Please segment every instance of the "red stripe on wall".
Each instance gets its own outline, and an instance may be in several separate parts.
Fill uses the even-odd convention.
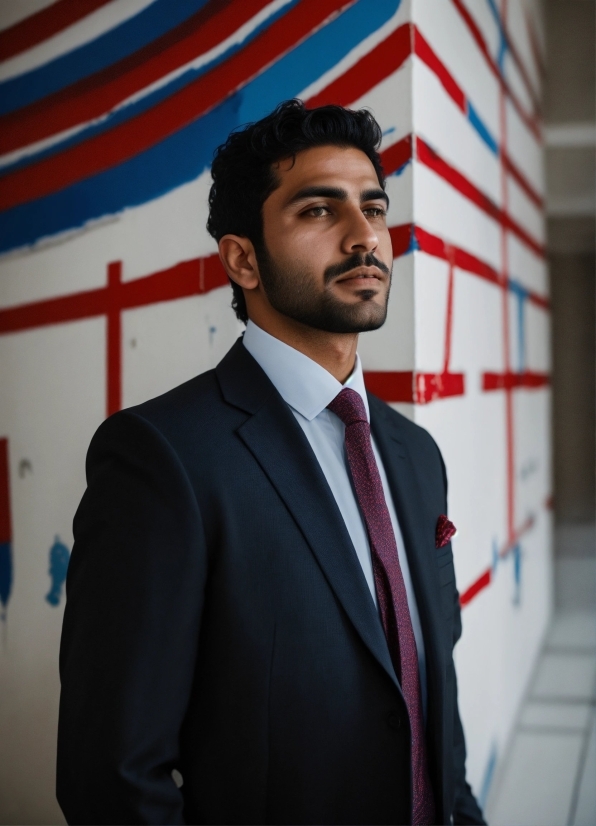
[[[404,24],[391,33],[386,39],[375,46],[372,51],[362,57],[343,74],[318,93],[306,101],[306,105],[310,108],[331,104],[346,106],[355,101],[394,72],[399,69],[411,53],[411,37],[410,24]]]
[[[115,270],[107,286],[93,290],[0,310],[0,335],[19,331],[88,318],[106,315],[116,306],[124,310],[206,293],[229,282],[217,255],[182,262],[172,267],[135,280],[119,283]],[[112,295],[116,297],[116,304],[113,303]]]
[[[0,53],[2,62],[38,44],[68,27],[112,0],[58,0],[36,13],[25,18],[0,32]]]
[[[463,607],[468,604],[482,591],[491,583],[494,573],[493,568],[488,568],[460,595],[460,605]],[[503,545],[498,554],[498,560],[505,559],[516,546],[523,535],[532,529],[536,522],[535,515],[530,515],[519,529],[513,532],[511,538]],[[548,497],[543,505],[548,509]]]
[[[392,243],[393,257],[396,258],[405,254],[410,250],[412,243],[414,228],[414,224],[405,224],[389,228],[390,235]]]
[[[106,287],[40,301],[28,304],[0,309],[0,335],[20,331],[103,315],[107,312],[107,292]]]
[[[500,279],[498,273],[492,266],[459,247],[449,245],[442,239],[417,226],[415,231],[416,237],[420,250],[436,257],[449,261],[449,247],[452,251],[454,265],[463,270],[480,277],[494,284],[500,284]]]
[[[534,116],[528,114],[501,74],[498,66],[489,51],[488,47],[480,30],[472,17],[461,0],[452,0],[456,8],[489,67],[521,118],[529,130],[539,143],[543,142],[538,119]]]
[[[454,265],[467,272],[475,275],[497,286],[501,284],[501,280],[499,274],[491,265],[475,256],[462,248],[449,244],[439,237],[428,232],[417,225],[415,231],[415,236],[419,249],[426,253],[449,261],[450,249],[452,252]],[[544,310],[550,310],[550,302],[547,298],[531,290],[527,290],[527,297],[529,301]]]
[[[508,371],[502,373],[490,372],[483,373],[482,380],[482,390],[486,392],[498,390],[510,390],[517,388],[535,389],[544,387],[550,385],[550,378],[549,374],[527,370],[519,373]]]
[[[383,169],[386,175],[390,175],[397,171],[412,159],[412,136],[408,135],[381,152],[381,158]]]
[[[437,400],[457,396],[461,396],[465,394],[465,377],[463,373],[442,372],[437,374],[425,373],[417,373],[415,383],[415,400],[417,404],[427,404]]]
[[[0,181],[0,209],[7,209],[66,188],[74,183],[112,167],[151,147],[207,112],[227,96],[248,82],[268,65],[273,63],[337,12],[353,4],[354,0],[303,0],[283,17],[276,21],[244,49],[162,102],[134,118],[64,152],[50,157],[6,175]]]
[[[448,94],[464,114],[466,113],[466,98],[464,93],[455,80],[445,65],[439,58],[426,40],[420,32],[417,27],[414,27],[414,49],[415,53],[431,70],[436,75]]]
[[[243,0],[242,4],[235,4],[233,14],[228,10],[231,0],[213,0],[182,24],[128,57],[43,99],[0,118],[0,154],[9,152],[92,120],[111,110],[128,97],[210,50],[229,36],[263,8],[270,0]]]
[[[538,209],[543,210],[544,206],[544,199],[534,188],[512,160],[506,152],[502,151],[501,156],[504,167],[507,172],[516,182]]]
[[[8,446],[8,440],[5,438],[0,438],[0,544],[8,543],[12,541],[12,532],[10,506],[9,473]]]
[[[413,371],[365,371],[364,376],[366,386],[368,391],[389,403],[403,402],[408,403],[413,403],[414,399],[414,375]]]
[[[531,78],[523,60],[503,19],[501,23],[504,29],[508,47],[514,63],[518,70],[531,100],[536,114],[540,112],[540,105],[539,96],[534,88]]]
[[[217,254],[204,258],[198,258],[185,261],[165,270],[123,283],[118,286],[119,304],[123,310],[205,293],[229,283]],[[101,288],[17,306],[0,309],[0,335],[56,324],[104,315],[109,312],[108,287]],[[420,250],[428,254],[448,260],[447,244],[444,240],[415,225],[409,223],[390,228],[394,258],[404,255],[411,247],[413,234]],[[498,283],[498,275],[490,266],[461,248],[452,246],[455,266],[492,283]],[[530,292],[527,297],[546,310],[549,306],[547,299]]]
[[[472,601],[480,592],[490,585],[492,577],[492,569],[488,567],[482,574],[469,588],[460,595],[460,604],[462,608]]]
[[[413,51],[428,67],[435,74],[447,93],[465,115],[467,106],[465,94],[453,76],[418,29],[411,24],[404,24],[342,75],[305,103],[311,108],[333,103],[344,106],[351,104],[400,67],[412,52],[412,40],[414,44]],[[411,155],[405,155],[405,138],[383,153],[383,164],[386,174],[390,174],[410,159]],[[542,210],[543,206],[542,198],[511,159],[507,156],[504,160],[508,171],[536,206]],[[389,158],[392,149],[396,152],[404,152],[394,160]]]
[[[465,376],[461,373],[420,373],[412,371],[365,371],[364,376],[367,389],[388,403],[411,403],[421,405],[428,404],[438,400],[465,394]]]
[[[501,209],[487,196],[473,184],[470,180],[448,163],[432,148],[421,138],[416,136],[416,159],[425,165],[446,181],[461,194],[492,218],[501,223]]]
[[[465,197],[481,209],[488,215],[511,231],[515,235],[538,256],[543,257],[545,253],[543,245],[535,239],[517,222],[510,215],[500,208],[468,179],[445,160],[421,138],[416,136],[416,159],[431,169]]]

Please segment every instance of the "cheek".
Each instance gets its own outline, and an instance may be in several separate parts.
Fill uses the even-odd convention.
[[[279,261],[284,261],[294,265],[301,264],[308,269],[316,268],[316,264],[321,262],[322,257],[326,258],[333,252],[334,240],[331,233],[322,232],[320,227],[306,225],[288,228],[278,232],[277,237],[272,237],[268,247],[271,254]]]

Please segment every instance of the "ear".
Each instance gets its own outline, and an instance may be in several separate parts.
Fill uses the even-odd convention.
[[[219,242],[219,257],[229,277],[242,288],[248,290],[255,289],[259,284],[259,273],[253,243],[246,237],[228,234],[222,237]]]

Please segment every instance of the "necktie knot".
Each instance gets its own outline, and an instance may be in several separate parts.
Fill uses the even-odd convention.
[[[346,426],[361,422],[368,424],[364,403],[359,393],[349,388],[345,388],[326,406],[339,417]]]

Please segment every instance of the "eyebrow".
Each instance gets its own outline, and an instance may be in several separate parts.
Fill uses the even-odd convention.
[[[290,206],[301,201],[318,197],[336,200],[343,202],[347,201],[348,197],[347,191],[339,187],[323,186],[310,186],[300,190],[287,202],[286,206]],[[360,194],[360,203],[378,199],[385,201],[387,208],[389,205],[389,199],[385,191],[380,188],[367,189]]]

